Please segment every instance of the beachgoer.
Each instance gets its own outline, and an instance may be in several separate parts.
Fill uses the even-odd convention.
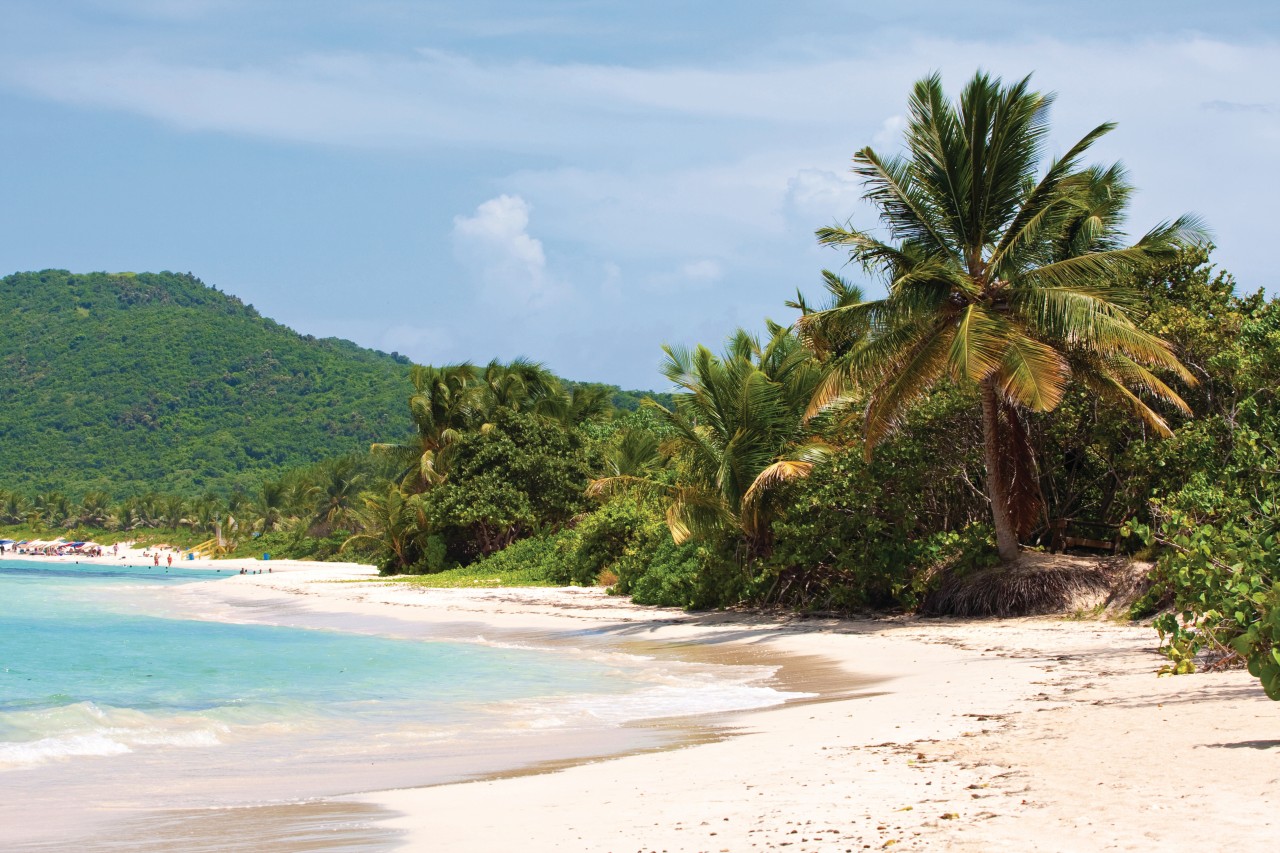
[[[167,563],[171,568],[173,561],[173,557],[171,552],[167,556]]]

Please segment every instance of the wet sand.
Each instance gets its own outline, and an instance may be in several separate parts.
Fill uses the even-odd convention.
[[[829,699],[732,716],[717,722],[734,736],[680,748],[558,768],[547,773],[346,797],[399,813],[382,825],[402,832],[400,849],[505,850],[827,851],[872,849],[927,850],[1145,850],[1167,845],[1236,845],[1259,850],[1271,845],[1280,821],[1280,709],[1244,671],[1160,679],[1155,634],[1149,627],[1053,619],[961,621],[929,620],[829,620],[728,613],[693,614],[636,606],[594,590],[423,590],[396,585],[310,583],[300,574],[247,580],[262,596],[291,595],[314,611],[395,613],[401,619],[659,644],[709,655],[792,657],[788,685],[809,685]]]
[[[407,637],[416,631],[608,646],[711,663],[776,665],[778,686],[820,696],[778,708],[659,725],[679,735],[607,759],[608,749],[570,757],[529,757],[516,768],[467,782],[361,793],[263,810],[136,815],[127,834],[134,846],[89,848],[207,850],[210,834],[271,838],[273,850],[813,850],[1146,850],[1169,844],[1270,846],[1280,823],[1280,710],[1244,672],[1157,679],[1154,631],[1140,626],[1047,619],[959,622],[936,620],[827,620],[730,613],[694,614],[637,606],[594,590],[431,590],[371,581],[367,568],[299,566],[183,588],[189,605],[217,614],[229,600],[259,613],[368,631],[396,624]]]

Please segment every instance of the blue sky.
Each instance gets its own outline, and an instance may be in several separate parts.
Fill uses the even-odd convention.
[[[1278,289],[1269,261],[1273,227],[1259,201],[1280,194],[1280,95],[1280,4],[1240,2],[898,2],[594,2],[590,0],[415,2],[404,0],[3,0],[0,4],[0,111],[0,270],[187,270],[304,333],[334,335],[429,363],[529,356],[571,378],[657,388],[661,343],[720,343],[733,328],[793,317],[783,304],[799,288],[815,293],[822,267],[840,268],[842,257],[814,245],[813,229],[845,219],[874,224],[847,166],[862,145],[894,149],[910,83],[936,68],[952,92],[979,67],[1012,79],[1033,72],[1036,87],[1056,92],[1053,148],[1061,150],[1102,120],[1121,125],[1095,149],[1097,161],[1124,160],[1137,186],[1132,231],[1187,211],[1201,214],[1215,233],[1218,260],[1247,288]]]

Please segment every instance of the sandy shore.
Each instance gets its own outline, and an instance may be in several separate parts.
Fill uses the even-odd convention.
[[[728,739],[505,778],[357,795],[345,800],[397,812],[385,825],[402,831],[403,849],[669,851],[924,849],[997,850],[1098,850],[1232,844],[1267,850],[1280,826],[1280,710],[1244,672],[1161,679],[1150,628],[1046,619],[974,622],[777,619],[742,614],[695,614],[636,606],[594,590],[419,590],[396,585],[318,582],[367,576],[367,568],[275,566],[276,572],[233,577],[218,586],[243,598],[288,599],[309,611],[368,615],[500,631],[589,636],[673,646],[738,660],[787,658],[786,687],[824,692],[831,701],[800,703],[716,721],[738,732]]]

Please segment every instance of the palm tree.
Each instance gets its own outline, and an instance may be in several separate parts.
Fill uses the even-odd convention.
[[[345,456],[330,461],[324,464],[319,472],[319,481],[310,489],[314,508],[311,524],[312,535],[327,536],[337,529],[350,529],[352,522],[358,520],[356,512],[357,500],[365,475],[359,469],[358,459],[354,456]]]
[[[486,415],[491,416],[496,409],[503,408],[513,411],[536,411],[540,403],[556,396],[561,391],[559,382],[554,375],[541,364],[519,357],[506,365],[496,360],[489,362],[479,377],[485,392]]]
[[[612,411],[611,392],[606,386],[586,384],[561,387],[557,381],[557,388],[535,404],[534,411],[537,415],[560,423],[569,428],[591,421],[605,418]]]
[[[7,524],[19,524],[26,518],[30,508],[30,502],[21,494],[15,491],[7,491],[0,498],[0,520]]]
[[[478,373],[475,367],[467,363],[437,367],[413,366],[409,378],[415,390],[408,402],[415,429],[414,439],[404,444],[374,444],[371,449],[375,452],[388,453],[403,461],[405,468],[400,476],[404,485],[414,491],[421,491],[444,480],[447,470],[447,453],[449,448],[463,432],[479,424],[485,417],[485,390],[478,384]]]
[[[676,542],[729,529],[738,529],[752,553],[768,551],[773,496],[779,485],[808,475],[814,463],[829,455],[830,446],[804,435],[802,416],[822,374],[811,354],[790,330],[770,323],[770,339],[766,345],[740,329],[719,358],[701,345],[695,351],[667,346],[663,373],[684,391],[677,394],[674,411],[645,400],[672,432],[662,448],[678,467],[677,485],[669,485],[650,476],[652,462],[641,468],[645,475],[626,474],[620,464],[615,475],[594,480],[589,492],[600,496],[621,488],[635,487],[668,496],[667,523]],[[644,460],[647,448],[636,446],[634,454]]]
[[[620,430],[602,452],[606,477],[652,477],[662,466],[663,460],[659,438],[654,431],[640,427],[628,427]]]
[[[72,519],[72,514],[70,502],[66,495],[60,492],[54,491],[36,496],[32,509],[41,516],[45,523],[52,527],[61,526]]]
[[[396,572],[410,567],[419,551],[419,541],[429,528],[421,494],[406,494],[394,484],[390,484],[383,494],[368,494],[363,497],[364,507],[355,512],[363,531],[352,536],[343,543],[341,550],[356,542],[366,542],[385,548],[391,557],[386,567]]]
[[[108,520],[108,528],[113,530],[126,531],[134,530],[141,525],[138,509],[137,497],[129,497],[122,501]]]
[[[850,226],[819,229],[819,243],[849,249],[851,260],[886,278],[888,297],[803,315],[799,326],[812,334],[831,324],[867,328],[867,338],[839,362],[842,381],[825,382],[809,407],[811,415],[843,397],[853,385],[865,389],[865,448],[868,453],[899,425],[912,404],[943,380],[976,386],[981,398],[987,488],[1001,560],[1017,560],[1019,539],[1036,524],[1041,501],[1024,415],[1054,410],[1073,376],[1107,398],[1124,402],[1162,435],[1170,432],[1164,420],[1138,393],[1187,412],[1185,402],[1152,371],[1164,371],[1189,383],[1194,381],[1165,342],[1137,328],[1130,314],[1136,298],[1126,284],[1135,274],[1205,238],[1203,230],[1190,216],[1158,225],[1132,245],[1124,245],[1118,228],[1129,190],[1118,169],[1081,169],[1080,158],[1113,124],[1096,127],[1041,173],[1052,96],[1030,91],[1028,77],[1009,87],[979,72],[954,106],[946,101],[938,74],[915,84],[906,136],[908,155],[884,158],[868,147],[854,155],[854,171],[865,180],[865,198],[879,209],[888,240]]]
[[[136,498],[136,507],[142,526],[153,528],[159,527],[161,523],[162,508],[161,510],[162,497],[158,494],[151,492]]]
[[[103,491],[93,491],[84,494],[77,517],[78,524],[96,528],[104,527],[110,515],[109,511],[110,497]]]
[[[257,517],[257,525],[262,533],[272,532],[279,526],[282,520],[286,504],[287,494],[287,488],[283,479],[273,481],[264,481],[261,485],[253,503],[253,511]]]
[[[186,521],[186,502],[181,495],[167,495],[159,501],[159,523],[164,529],[175,530],[181,528]]]

